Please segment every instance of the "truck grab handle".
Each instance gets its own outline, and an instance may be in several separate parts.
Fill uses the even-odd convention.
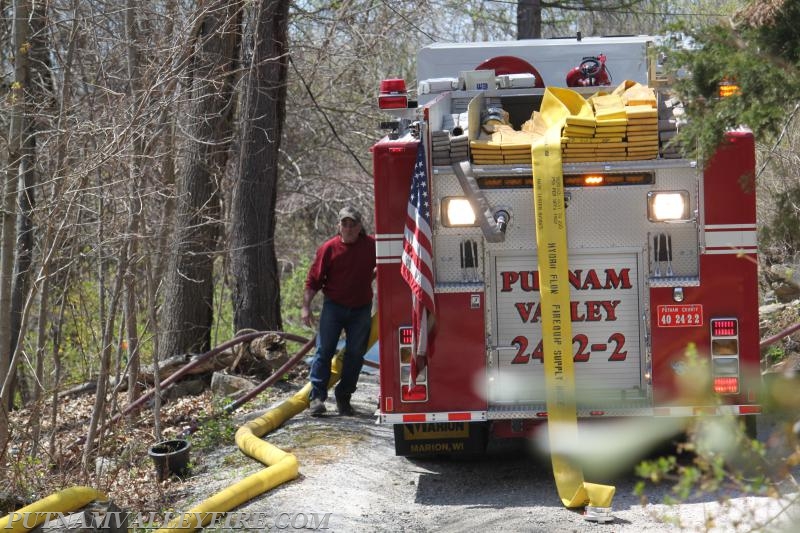
[[[461,161],[451,164],[462,189],[472,206],[486,241],[495,243],[504,241],[507,228],[510,218],[510,213],[504,209],[492,209],[484,193],[479,187],[472,171],[471,163],[467,161]]]

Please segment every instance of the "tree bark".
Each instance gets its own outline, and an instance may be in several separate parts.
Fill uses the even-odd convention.
[[[87,431],[87,435],[82,458],[82,465],[85,473],[89,473],[94,443],[98,428],[103,426],[105,416],[106,398],[112,351],[114,347],[113,342],[113,331],[116,320],[118,305],[123,286],[124,277],[128,267],[128,247],[124,244],[120,250],[113,289],[110,295],[110,301],[105,314],[101,314],[101,323],[103,327],[102,336],[102,344],[100,356],[100,366],[97,381],[97,387],[92,414]],[[100,285],[101,294],[100,303],[102,312],[105,307],[102,294],[105,290],[102,279]],[[103,261],[101,257],[99,268],[104,269]]]
[[[518,0],[517,13],[517,40],[541,38],[542,22],[542,13],[541,0]]]
[[[275,213],[278,177],[278,159],[286,105],[288,0],[261,0],[257,5],[254,28],[250,41],[252,61],[245,77],[239,167],[233,193],[231,243],[231,267],[234,280],[232,291],[234,310],[234,325],[237,331],[246,328],[261,330],[282,330],[280,310],[280,285],[275,247]]]
[[[129,216],[127,237],[128,241],[125,245],[129,246],[128,268],[125,277],[125,297],[123,309],[127,340],[128,366],[128,402],[133,403],[138,397],[140,389],[138,383],[140,366],[139,339],[136,318],[136,279],[134,268],[136,258],[139,223],[142,210],[142,204],[139,194],[141,183],[141,165],[144,152],[144,145],[141,133],[137,132],[132,143],[129,172],[128,190]],[[128,46],[129,95],[132,109],[138,107],[139,98],[144,98],[141,94],[141,82],[139,62],[139,42],[136,17],[136,1],[127,0],[125,18],[126,37]]]
[[[0,462],[9,437],[7,415],[13,402],[12,387],[13,376],[16,370],[12,365],[11,334],[11,293],[15,252],[16,206],[20,165],[22,160],[23,142],[23,133],[25,129],[25,103],[28,86],[29,17],[30,7],[28,0],[19,0],[15,3],[13,32],[14,56],[14,82],[11,95],[12,101],[8,142],[8,168],[4,182],[2,206],[2,232],[0,236],[0,379],[2,383],[0,387]]]
[[[232,131],[233,86],[235,65],[240,39],[239,34],[240,2],[216,1],[209,6],[203,15],[190,65],[189,107],[184,131],[187,135],[185,151],[178,179],[177,218],[173,245],[166,278],[165,296],[160,331],[162,356],[191,352],[202,352],[210,349],[213,312],[213,267],[219,230],[220,203],[218,183],[226,165]]]
[[[11,342],[10,353],[14,353],[20,334],[23,309],[30,287],[31,270],[33,265],[34,228],[31,216],[36,204],[34,194],[34,188],[38,180],[35,171],[37,135],[39,128],[35,120],[29,119],[26,121],[20,161],[18,200],[19,212],[17,216],[17,242],[11,305]],[[47,94],[54,89],[51,75],[52,67],[49,54],[51,50],[45,28],[46,13],[47,5],[41,1],[32,6],[33,11],[29,20],[30,42],[28,68],[28,95],[24,101],[26,118],[34,115],[31,109],[31,102],[44,102]],[[37,359],[37,377],[33,381],[33,400],[39,399],[41,384],[39,362]],[[19,383],[24,403],[30,399],[24,383],[20,378]],[[14,382],[9,393],[14,396]]]

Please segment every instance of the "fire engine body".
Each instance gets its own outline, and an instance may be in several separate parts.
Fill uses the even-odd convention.
[[[373,146],[380,358],[380,421],[394,425],[397,454],[405,455],[480,450],[488,437],[520,437],[547,420],[531,164],[476,164],[468,155],[466,163],[435,164],[432,138],[451,127],[451,116],[468,117],[463,134],[475,139],[488,108],[497,105],[508,113],[516,128],[540,106],[545,87],[562,87],[587,57],[600,55],[614,81],[608,87],[575,87],[585,97],[629,79],[655,88],[660,99],[667,100],[663,80],[656,80],[652,37],[626,37],[431,45],[418,55],[418,103],[396,111],[398,128]],[[579,420],[618,417],[690,417],[702,415],[751,415],[758,414],[759,370],[755,196],[752,185],[755,162],[753,134],[745,130],[728,133],[727,143],[700,164],[681,158],[563,163],[576,398]],[[411,384],[412,295],[400,272],[411,177],[420,142],[424,144],[429,173],[436,330],[426,368]],[[448,205],[456,199],[467,199],[477,218],[473,224],[460,225],[449,218]],[[660,194],[684,202],[675,218],[660,220],[652,212]],[[684,378],[700,374],[708,370],[708,396],[686,395]]]

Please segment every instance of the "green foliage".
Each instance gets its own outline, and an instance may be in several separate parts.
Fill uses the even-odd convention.
[[[766,448],[763,443],[747,437],[745,424],[731,417],[703,417],[695,419],[688,429],[686,442],[679,444],[677,450],[683,455],[681,460],[672,455],[642,462],[636,468],[636,474],[647,481],[638,482],[634,492],[644,499],[647,483],[672,483],[671,490],[662,503],[669,505],[678,505],[692,498],[731,490],[748,495],[777,495],[778,480],[772,477],[781,469],[773,470],[766,457]]]
[[[223,445],[229,445],[233,443],[237,428],[235,422],[226,410],[223,402],[215,402],[212,412],[202,423],[198,431],[193,434],[191,440],[194,447],[200,450],[211,450]]]
[[[681,137],[689,152],[707,154],[719,143],[725,131],[746,124],[759,139],[766,139],[782,130],[793,107],[800,97],[800,77],[798,73],[798,50],[800,46],[800,35],[796,30],[800,22],[800,14],[795,3],[787,2],[782,14],[765,26],[753,27],[743,24],[733,26],[728,23],[692,29],[685,24],[677,27],[677,31],[686,36],[691,45],[681,50],[667,52],[674,74],[681,70],[689,75],[680,79],[676,87],[688,113],[689,123],[682,130]],[[742,89],[738,94],[721,100],[718,96],[718,84],[724,80],[732,81]]]
[[[800,182],[785,190],[772,193],[774,210],[766,226],[762,229],[761,236],[764,246],[769,249],[771,255],[777,255],[779,261],[783,258],[790,257],[800,249]]]
[[[635,468],[636,475],[646,480],[636,484],[635,493],[645,500],[647,484],[667,483],[671,485],[670,492],[661,503],[668,505],[678,505],[691,499],[702,496],[726,494],[731,490],[748,495],[775,494],[778,479],[772,479],[782,470],[768,459],[764,444],[748,436],[746,424],[740,417],[731,416],[702,416],[692,419],[686,431],[685,441],[677,445],[676,454],[644,461]],[[698,350],[696,346],[689,344],[685,353],[686,372],[682,374],[679,386],[681,393],[689,401],[711,406],[718,400],[708,395],[710,389],[708,361]]]
[[[281,290],[282,304],[281,313],[283,318],[285,331],[295,334],[305,336],[313,335],[314,331],[303,325],[300,316],[306,277],[312,260],[311,256],[306,256],[300,258],[282,279]]]
[[[678,80],[675,86],[679,97],[685,107],[689,121],[681,129],[677,142],[688,157],[702,159],[712,153],[722,140],[725,132],[745,125],[752,130],[758,142],[770,146],[770,151],[763,163],[759,161],[759,171],[767,171],[758,176],[760,190],[765,190],[772,204],[764,215],[765,227],[761,229],[762,247],[768,261],[782,261],[790,257],[800,248],[800,185],[794,165],[796,150],[793,120],[797,117],[800,97],[800,2],[752,2],[730,22],[702,27],[691,27],[685,23],[675,28],[680,50],[664,50],[669,62],[668,69]],[[718,96],[718,85],[725,80],[741,88],[737,94],[723,99]],[[762,183],[774,173],[773,184],[768,188]]]
[[[235,333],[234,328],[234,316],[230,280],[221,274],[215,274],[214,293],[213,297],[214,301],[214,307],[212,331],[212,346],[215,346],[232,338]],[[223,268],[215,268],[215,272],[222,272]]]
[[[784,349],[780,346],[776,345],[768,346],[765,356],[766,362],[771,365],[776,363],[780,361],[784,358],[786,354]]]
[[[8,472],[9,476],[13,482],[14,491],[21,497],[26,498],[30,498],[34,496],[45,479],[46,473],[42,459],[26,454],[20,454],[11,461],[12,470]]]

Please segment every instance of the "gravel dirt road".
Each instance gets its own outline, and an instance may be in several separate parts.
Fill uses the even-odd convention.
[[[271,517],[254,530],[318,529],[338,532],[519,531],[535,532],[572,531],[621,532],[689,531],[789,531],[800,517],[797,503],[784,510],[787,498],[796,497],[797,488],[787,482],[783,490],[784,500],[766,496],[753,497],[734,491],[700,496],[677,507],[662,504],[672,485],[648,485],[645,491],[649,503],[644,506],[633,490],[639,479],[629,471],[612,480],[617,489],[613,504],[614,522],[606,524],[588,523],[579,512],[564,508],[558,498],[548,460],[535,457],[525,443],[492,444],[486,456],[480,458],[411,460],[395,456],[391,427],[374,423],[378,391],[376,375],[363,375],[352,402],[360,414],[355,417],[337,417],[332,401],[328,401],[329,415],[315,419],[302,412],[264,439],[299,458],[301,477],[251,500],[236,510]],[[198,459],[195,474],[183,484],[183,497],[174,508],[183,511],[262,467],[230,445]],[[250,413],[242,422],[261,413]]]

